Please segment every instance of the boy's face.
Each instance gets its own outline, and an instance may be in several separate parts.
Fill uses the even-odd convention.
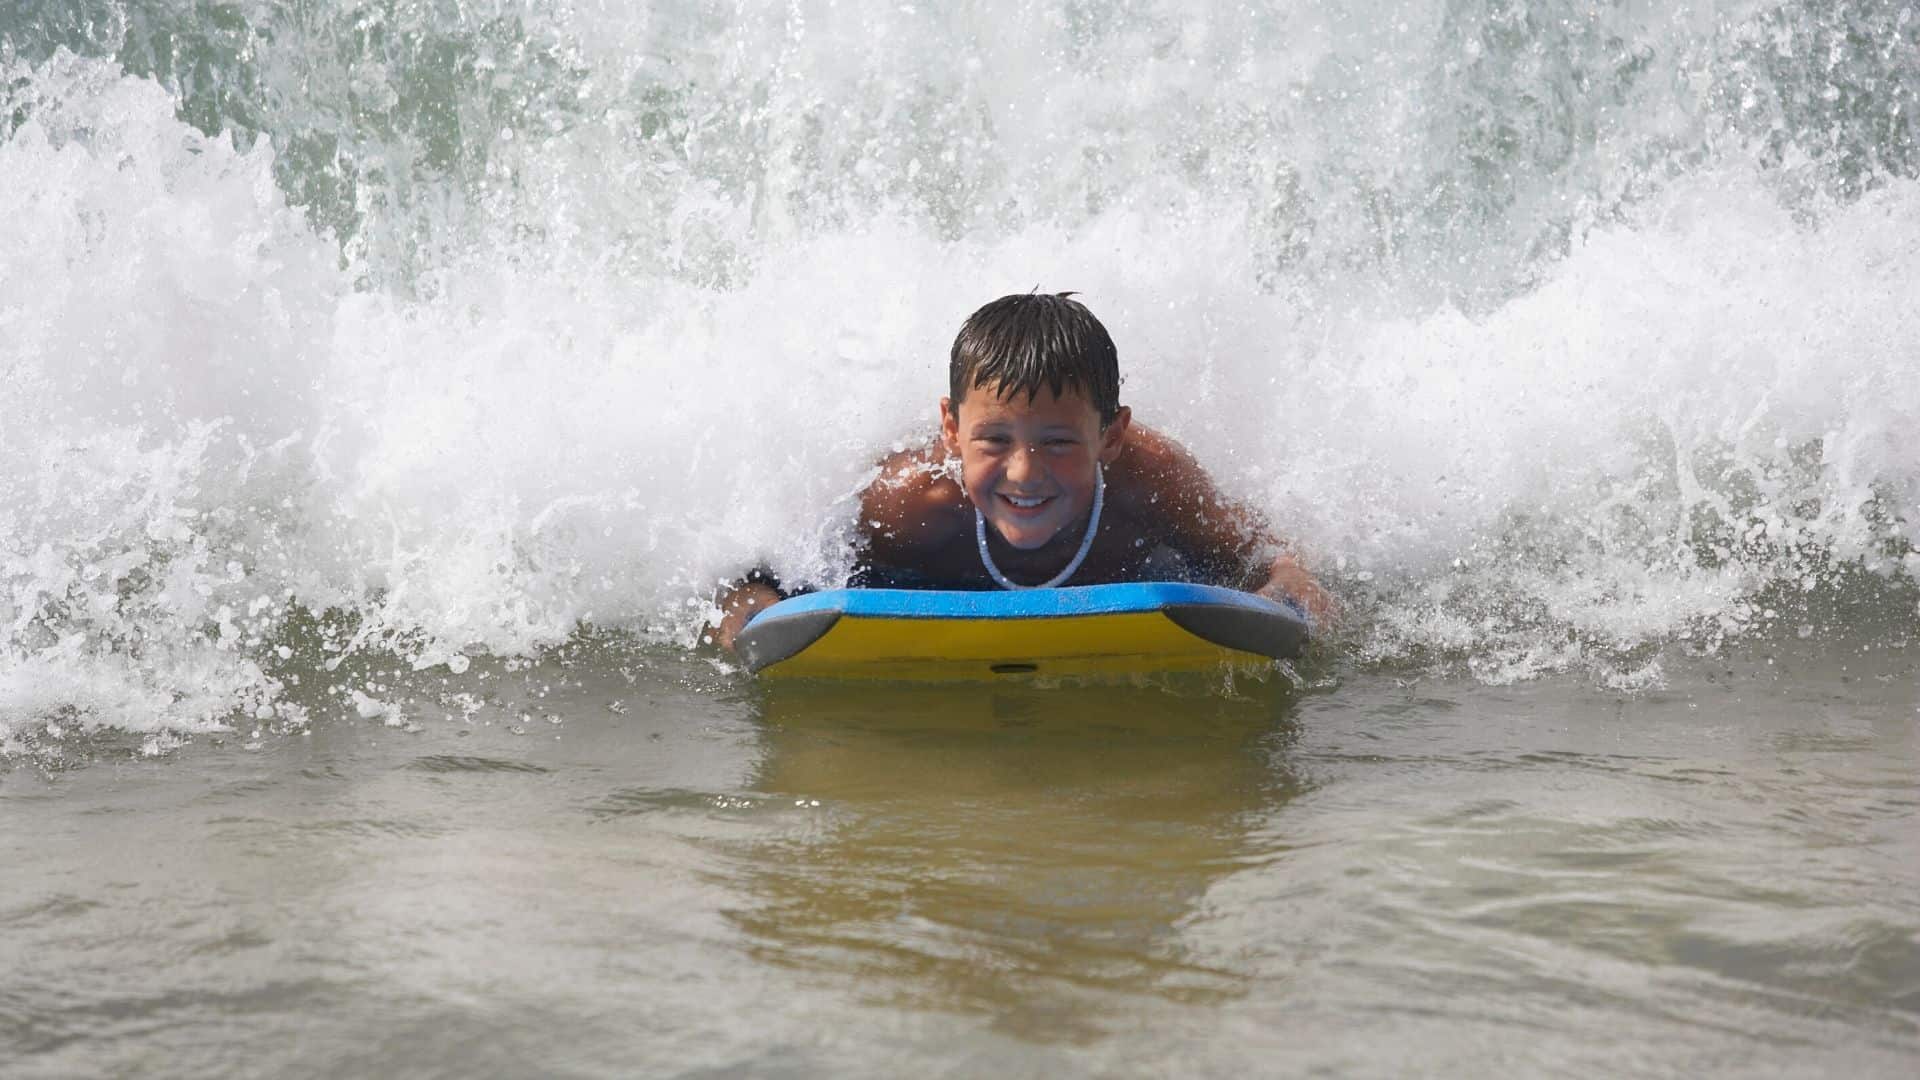
[[[1036,550],[1081,521],[1090,511],[1096,486],[1096,464],[1110,464],[1120,453],[1131,414],[1124,406],[1103,432],[1097,411],[1086,397],[1071,387],[1058,396],[1044,386],[1030,402],[1022,391],[1005,398],[978,386],[956,406],[949,398],[941,399],[942,432],[947,449],[962,461],[962,486],[973,504],[1006,542],[1021,550]]]

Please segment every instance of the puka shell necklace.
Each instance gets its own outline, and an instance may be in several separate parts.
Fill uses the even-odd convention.
[[[1024,585],[1012,581],[1004,575],[991,558],[988,548],[985,519],[979,508],[975,507],[977,548],[983,565],[994,582],[1006,590],[1042,589],[1057,587],[1069,579],[1079,568],[1090,550],[1098,528],[1104,501],[1104,471],[1096,461],[1096,488],[1091,512],[1085,535],[1076,553],[1066,567],[1048,581],[1035,585]]]

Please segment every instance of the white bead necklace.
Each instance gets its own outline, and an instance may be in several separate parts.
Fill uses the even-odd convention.
[[[1104,472],[1096,461],[1096,488],[1091,513],[1085,534],[1077,552],[1064,569],[1047,581],[1036,585],[1023,585],[1012,581],[1004,575],[991,558],[988,548],[985,519],[979,508],[975,507],[977,548],[983,565],[992,579],[1003,589],[1014,590],[1054,588],[1065,582],[1078,570],[1091,548],[1100,520],[1104,498]]]

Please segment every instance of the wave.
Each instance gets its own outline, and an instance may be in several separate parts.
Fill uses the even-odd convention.
[[[1689,25],[1632,7],[1562,20],[1499,4],[1410,5],[1357,13],[1306,3],[1269,16],[1141,10],[1093,22],[1025,5],[849,20],[806,4],[775,18],[690,5],[622,15],[580,4],[548,19],[506,2],[439,9],[385,2],[312,10],[241,4],[224,30],[168,4],[100,4],[87,28],[39,12],[0,28],[0,617],[0,743],[48,725],[165,733],[300,717],[305,693],[376,652],[422,670],[536,652],[599,629],[692,648],[717,581],[758,560],[794,579],[831,585],[847,572],[854,496],[878,455],[929,430],[952,332],[983,299],[1036,287],[1079,290],[1120,342],[1127,400],[1282,526],[1349,604],[1337,654],[1370,664],[1459,667],[1493,682],[1575,670],[1622,688],[1657,685],[1666,650],[1713,650],[1754,635],[1853,635],[1860,610],[1910,627],[1919,575],[1919,356],[1920,196],[1908,103],[1920,101],[1919,27],[1895,8],[1736,4]]]

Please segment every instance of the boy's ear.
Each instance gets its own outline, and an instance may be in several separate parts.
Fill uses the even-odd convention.
[[[1131,411],[1128,406],[1119,406],[1114,419],[1102,430],[1099,459],[1103,465],[1111,465],[1118,457],[1123,447],[1130,423]]]
[[[942,439],[949,453],[956,455],[960,454],[957,411],[953,406],[950,398],[943,396],[940,400],[940,418]]]

